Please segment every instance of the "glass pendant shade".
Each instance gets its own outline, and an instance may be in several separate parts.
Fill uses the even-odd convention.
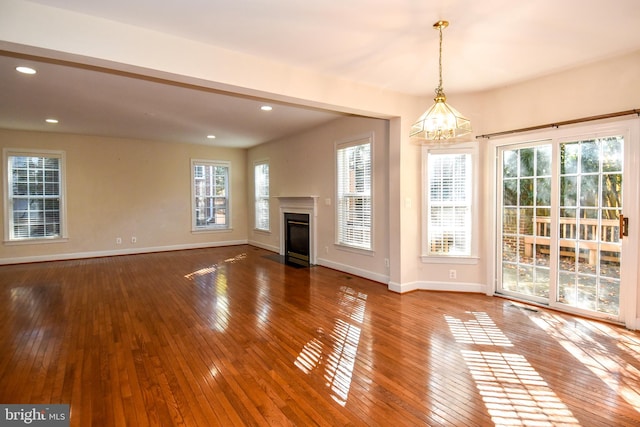
[[[440,141],[457,138],[472,132],[470,120],[462,116],[457,110],[446,103],[446,98],[442,86],[442,29],[449,25],[448,21],[438,21],[432,26],[439,31],[440,40],[439,51],[439,84],[435,91],[436,95],[434,99],[435,104],[422,114],[416,123],[411,127],[410,136],[424,140],[431,141]]]
[[[446,103],[446,97],[442,93],[434,99],[435,103],[426,112],[422,114],[418,120],[411,128],[410,137],[415,137],[428,140],[443,140],[455,138],[468,134],[472,131],[470,120],[464,117],[454,108]]]

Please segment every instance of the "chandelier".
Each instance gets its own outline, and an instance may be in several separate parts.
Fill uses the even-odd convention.
[[[420,117],[417,122],[412,125],[409,137],[413,137],[428,141],[440,141],[455,138],[472,132],[470,121],[459,113],[456,109],[446,103],[446,98],[442,86],[442,29],[448,26],[450,22],[441,20],[437,22],[432,26],[439,31],[439,82],[438,86],[435,90],[434,104],[424,113]]]

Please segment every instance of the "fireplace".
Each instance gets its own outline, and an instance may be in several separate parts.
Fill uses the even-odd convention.
[[[294,263],[307,266],[316,264],[317,218],[317,196],[275,196],[279,202],[280,244],[280,249],[279,254],[288,262]],[[288,236],[293,237],[293,252],[303,255],[300,257],[290,257],[288,254],[290,248],[287,245]],[[293,223],[288,226],[286,217],[294,213]],[[306,242],[301,243],[300,236],[302,233],[306,238]],[[299,222],[304,224],[295,224]]]
[[[310,245],[309,222],[309,215],[307,214],[284,212],[285,243],[285,262],[305,266],[310,266]]]

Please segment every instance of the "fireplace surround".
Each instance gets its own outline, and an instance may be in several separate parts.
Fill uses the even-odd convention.
[[[318,196],[278,196],[280,214],[279,218],[280,228],[280,255],[284,256],[286,261],[290,261],[300,265],[315,265],[317,249],[316,251],[317,203]],[[293,229],[291,230],[295,237],[300,237],[304,227],[301,223],[308,222],[306,226],[308,230],[308,254],[304,254],[304,249],[302,252],[302,262],[305,264],[300,264],[301,257],[289,257],[287,254],[287,217],[292,217],[297,224],[293,224]]]

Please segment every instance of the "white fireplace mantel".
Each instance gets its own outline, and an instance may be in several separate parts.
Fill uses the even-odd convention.
[[[285,213],[297,213],[309,215],[309,232],[310,236],[309,261],[311,265],[316,264],[316,256],[317,252],[316,248],[317,236],[317,203],[319,196],[275,196],[279,203],[280,244],[280,255],[285,255],[284,216]]]
[[[302,208],[305,209],[312,209],[315,216],[319,196],[275,196],[279,201],[280,207]]]

